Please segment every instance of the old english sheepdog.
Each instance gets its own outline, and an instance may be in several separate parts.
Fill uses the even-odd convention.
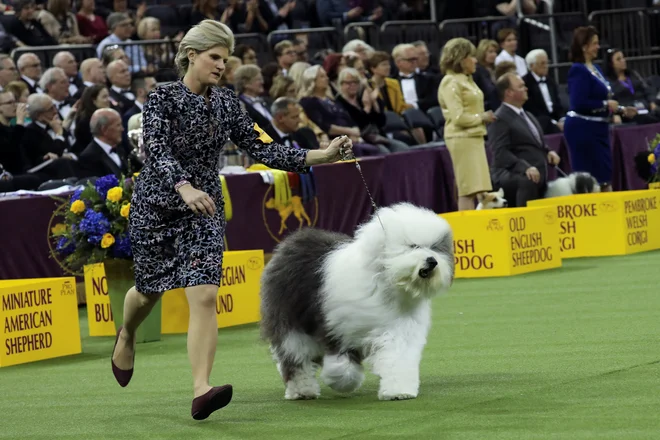
[[[453,234],[448,223],[432,211],[404,203],[379,209],[371,219],[359,227],[354,237],[312,228],[305,228],[291,234],[278,245],[263,272],[261,291],[261,329],[263,338],[268,341],[279,372],[284,382],[286,399],[315,399],[321,394],[316,377],[317,368],[321,367],[321,380],[335,391],[346,393],[358,390],[364,379],[363,360],[380,377],[379,400],[399,400],[416,398],[419,391],[419,367],[431,322],[431,299],[451,286],[454,275]]]

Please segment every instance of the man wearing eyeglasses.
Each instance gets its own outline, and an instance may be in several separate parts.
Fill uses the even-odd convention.
[[[111,34],[100,42],[97,47],[97,55],[101,60],[105,49],[111,50],[110,46],[117,46],[118,43],[127,43],[132,42],[131,37],[134,31],[134,24],[129,15],[125,13],[116,12],[109,15],[107,19],[107,24]],[[148,65],[146,59],[143,49],[140,45],[123,46],[123,47],[130,60],[130,67],[131,73],[136,73],[147,70]]]

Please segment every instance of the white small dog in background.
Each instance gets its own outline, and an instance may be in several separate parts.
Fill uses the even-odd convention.
[[[364,379],[363,361],[372,366],[372,371],[380,377],[379,400],[399,400],[417,398],[420,383],[419,368],[431,323],[431,299],[451,286],[454,276],[453,234],[448,223],[432,211],[403,203],[380,209],[367,223],[359,227],[354,237],[312,228],[305,228],[289,235],[277,246],[263,273],[261,291],[261,329],[263,338],[268,341],[279,372],[284,382],[286,399],[315,399],[321,394],[316,377],[317,368],[322,367],[321,380],[337,392],[352,392],[360,387]]]
[[[549,182],[544,198],[567,196],[576,194],[595,193],[600,193],[600,186],[594,177],[590,174],[586,172],[575,172],[563,177],[557,178],[556,180]]]
[[[508,206],[508,202],[504,197],[504,191],[501,187],[497,192],[479,193],[477,195],[478,204],[476,210],[503,208],[505,208]]]

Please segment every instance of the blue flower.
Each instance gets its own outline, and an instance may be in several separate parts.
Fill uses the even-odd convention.
[[[66,256],[70,255],[71,254],[75,251],[75,246],[73,242],[68,240],[66,237],[61,237],[57,242],[56,249],[61,255]]]
[[[83,218],[80,222],[79,226],[79,230],[88,236],[88,242],[93,243],[92,238],[95,241],[97,236],[99,237],[97,242],[93,244],[98,244],[104,234],[109,232],[110,228],[110,221],[101,213],[88,209],[85,213]]]
[[[132,252],[131,247],[130,238],[128,234],[124,234],[117,237],[113,249],[114,256],[118,258],[128,258],[132,257]]]
[[[72,194],[70,202],[72,203],[73,202],[80,199],[81,195],[83,191],[82,189],[78,189]]]
[[[108,190],[119,185],[119,181],[115,175],[111,174],[112,175],[107,175],[100,178],[96,180],[95,185],[96,190],[102,200],[105,200]]]

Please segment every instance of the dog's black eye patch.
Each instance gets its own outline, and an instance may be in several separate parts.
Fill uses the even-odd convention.
[[[419,249],[420,247],[419,245],[415,244],[411,244],[408,246],[412,249]]]

